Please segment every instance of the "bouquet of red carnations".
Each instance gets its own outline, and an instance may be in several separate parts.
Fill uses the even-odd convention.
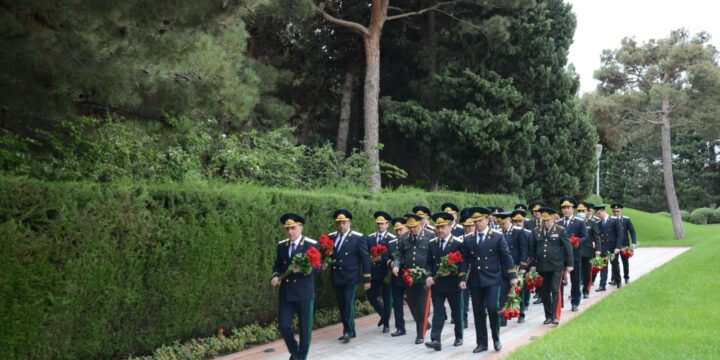
[[[607,258],[605,257],[599,257],[599,256],[594,258],[590,261],[591,265],[591,271],[592,275],[594,275],[602,271],[607,265]]]
[[[388,251],[387,247],[386,246],[381,244],[377,244],[370,249],[371,255],[374,257],[378,257],[383,255],[387,253]]]
[[[408,287],[412,286],[418,282],[421,279],[427,275],[427,273],[425,269],[418,267],[410,268],[406,269],[403,273],[403,280]]]
[[[573,236],[570,236],[570,242],[573,247],[577,249],[580,245],[581,238],[575,235],[571,235]]]
[[[456,251],[444,256],[440,258],[440,264],[437,270],[435,275],[433,276],[433,280],[437,280],[442,274],[448,274],[457,273],[459,270],[457,265],[463,261],[462,254],[460,251]]]
[[[630,258],[634,255],[634,251],[631,248],[627,247],[623,247],[620,252],[621,256],[622,256],[625,258]]]
[[[530,292],[531,293],[535,293],[536,288],[542,286],[543,282],[543,277],[536,272],[528,272],[523,278],[522,283],[527,287]]]
[[[327,236],[326,234],[322,234],[319,239],[320,247],[322,251],[322,264],[327,266],[331,265],[334,261],[333,254],[334,245],[334,241]]]
[[[314,247],[310,247],[304,254],[302,253],[295,254],[292,259],[292,261],[288,268],[284,273],[280,275],[280,280],[282,281],[290,275],[297,270],[301,273],[308,275],[311,273],[313,268],[319,269],[321,266],[321,255],[319,251]]]
[[[520,316],[520,305],[522,301],[522,286],[515,286],[510,289],[507,302],[504,307],[500,310],[500,314],[504,319],[509,320],[516,317]]]

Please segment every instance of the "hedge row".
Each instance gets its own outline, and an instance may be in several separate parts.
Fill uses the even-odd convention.
[[[361,191],[303,191],[242,185],[104,185],[92,183],[46,182],[13,178],[0,178],[0,340],[0,359],[103,359],[145,354],[160,346],[177,340],[208,336],[221,327],[228,329],[253,323],[266,324],[275,319],[277,294],[268,284],[275,244],[285,236],[276,219],[287,210],[304,214],[308,222],[305,233],[312,237],[333,230],[332,212],[339,207],[350,209],[356,218],[353,228],[365,232],[373,230],[372,212],[382,208],[395,216],[406,212],[415,204],[426,204],[437,210],[441,202],[450,201],[462,206],[477,204],[510,207],[519,199],[512,196],[438,192],[432,193],[403,189],[371,195]],[[334,306],[327,273],[318,277],[317,308]]]

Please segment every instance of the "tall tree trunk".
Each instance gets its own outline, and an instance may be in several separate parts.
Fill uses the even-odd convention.
[[[669,98],[665,96],[662,103],[661,126],[661,143],[663,166],[663,178],[668,206],[671,214],[675,239],[679,240],[684,239],[685,235],[684,227],[682,221],[676,192],[674,182],[672,164],[671,133],[669,114]]]
[[[379,100],[380,78],[380,61],[379,34],[371,33],[370,37],[364,37],[366,61],[366,68],[364,90],[364,148],[369,157],[371,172],[368,187],[370,192],[378,192],[381,188],[381,176],[379,166]]]
[[[336,144],[336,151],[340,152],[344,157],[347,153],[347,144],[351,114],[352,90],[353,88],[354,76],[357,66],[357,61],[353,61],[348,67],[346,71],[340,107],[340,116]]]

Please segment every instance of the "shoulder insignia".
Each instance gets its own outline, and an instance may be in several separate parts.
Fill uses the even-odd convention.
[[[430,238],[430,242],[432,242],[437,241],[437,239],[439,238],[435,237],[431,239]]]
[[[352,230],[354,231],[351,231],[352,234],[358,236],[365,236],[361,233],[359,232]]]
[[[332,236],[337,235],[337,231],[335,231],[330,233],[327,235]]]
[[[393,243],[399,241],[396,239],[392,239],[394,240],[389,241],[389,243]]]
[[[312,244],[317,244],[317,241],[308,237],[306,237],[305,236],[304,241],[306,241]]]
[[[284,239],[286,240],[279,241],[278,244],[282,244],[287,242],[290,240],[288,239]]]
[[[629,221],[630,217],[628,216],[623,216],[625,215],[621,216],[625,219],[628,219]]]
[[[391,239],[395,239],[398,237],[390,233],[389,234],[388,232],[387,237]]]
[[[463,242],[463,238],[461,237],[453,237],[454,240],[462,243]]]
[[[523,231],[528,233],[532,233],[532,231],[528,229],[524,229],[523,227]]]
[[[377,234],[378,233],[374,232],[368,235],[369,237],[373,237],[377,235]]]
[[[492,233],[493,232],[497,234],[502,235],[504,234],[500,231],[495,229],[492,229]]]

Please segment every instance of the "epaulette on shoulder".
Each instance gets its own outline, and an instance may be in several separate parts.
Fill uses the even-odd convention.
[[[622,218],[626,219],[630,219],[630,217],[628,216],[623,215]]]
[[[392,240],[391,240],[387,243],[393,243],[398,241],[398,239],[394,239]]]
[[[308,237],[306,237],[305,236],[304,241],[306,241],[312,244],[316,244],[317,242],[317,241]]]
[[[333,232],[332,232],[327,235],[332,236],[333,236],[337,234],[339,232],[335,231]]]
[[[462,243],[463,242],[463,238],[462,237],[454,236],[453,238],[454,240]]]
[[[500,231],[495,229],[492,229],[492,233],[493,232],[497,234],[502,235],[504,234]]]
[[[436,237],[433,238],[428,241],[433,242],[438,240],[438,238]]]
[[[582,220],[575,216],[573,216],[574,221],[575,220],[582,221]]]
[[[389,233],[387,235],[388,238],[395,239],[398,237],[393,234]]]
[[[529,229],[522,228],[524,229],[522,230],[528,233],[532,233],[533,232]]]
[[[372,233],[367,236],[372,237],[377,235],[377,233],[375,232]]]
[[[351,233],[354,235],[359,236],[365,236],[361,233],[353,230]]]
[[[288,239],[284,239],[286,240],[279,241],[278,244],[282,244],[287,242],[290,240]]]

